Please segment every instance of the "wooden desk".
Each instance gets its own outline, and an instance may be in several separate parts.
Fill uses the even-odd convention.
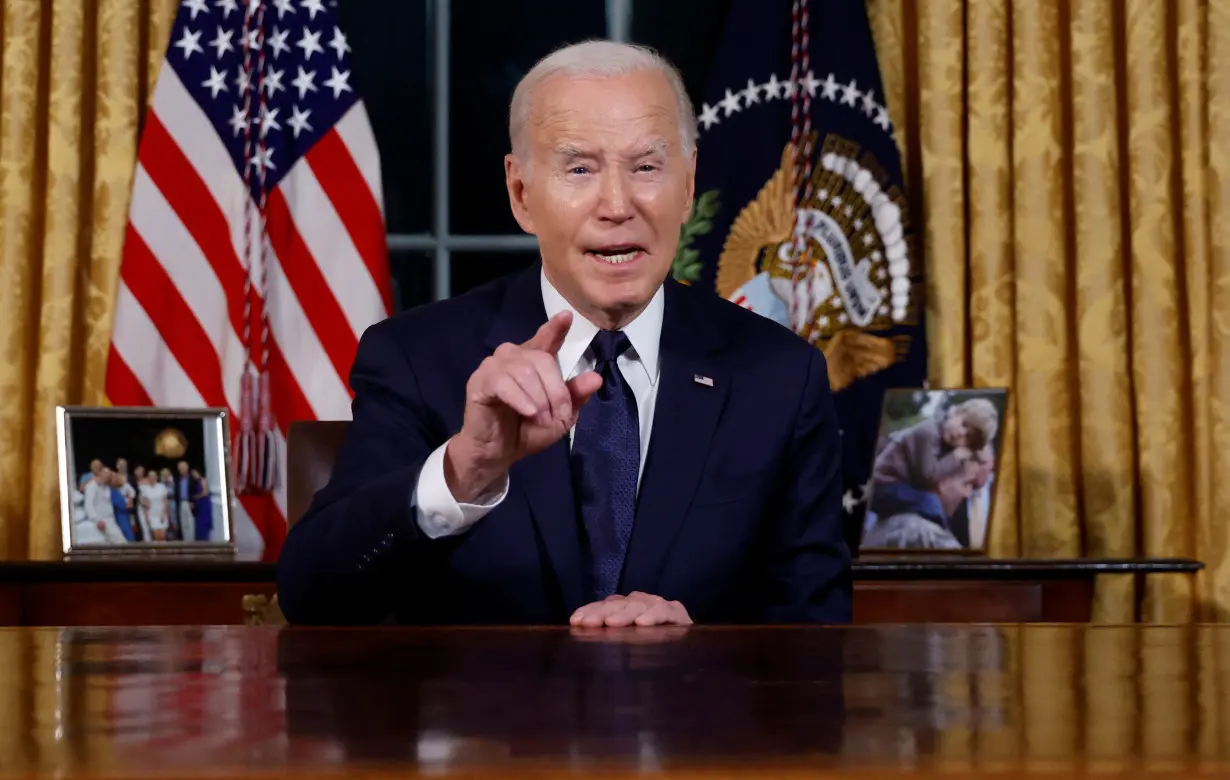
[[[1181,559],[1071,560],[1001,560],[917,557],[857,561],[854,565],[855,591],[855,623],[981,622],[1090,622],[1094,579],[1106,574],[1189,576],[1202,568],[1199,562]],[[246,621],[242,605],[244,595],[273,596],[277,573],[273,564],[248,563],[75,561],[0,563],[0,626],[167,625],[238,625]]]
[[[1091,627],[1075,626],[629,629],[582,632],[568,629],[280,629],[264,628],[0,629],[0,778],[41,776],[67,778],[387,777],[389,773],[531,777],[563,775],[610,777],[659,769],[675,776],[795,777],[826,769],[826,777],[899,777],[902,769],[930,777],[992,773],[999,777],[1145,776],[1155,778],[1230,776],[1230,627]]]

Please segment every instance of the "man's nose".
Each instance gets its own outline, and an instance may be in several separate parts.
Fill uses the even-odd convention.
[[[634,212],[632,206],[628,185],[623,172],[615,169],[607,169],[602,175],[600,190],[599,216],[603,219],[619,223],[632,218]]]

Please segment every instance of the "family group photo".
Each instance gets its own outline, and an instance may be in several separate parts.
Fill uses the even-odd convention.
[[[200,418],[164,418],[146,419],[121,416],[92,416],[79,414],[72,416],[65,441],[71,501],[71,542],[73,547],[119,547],[140,543],[205,543],[226,541],[221,482],[216,464],[218,443],[209,422]]]

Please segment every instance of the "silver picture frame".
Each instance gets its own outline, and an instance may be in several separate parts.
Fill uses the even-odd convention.
[[[229,413],[223,408],[104,407],[61,405],[56,410],[62,551],[65,558],[193,557],[233,559],[237,552],[234,515],[235,498],[231,468]]]

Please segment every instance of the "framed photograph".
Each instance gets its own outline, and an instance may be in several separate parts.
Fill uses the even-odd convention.
[[[57,423],[63,553],[67,556],[187,554],[213,556],[233,556],[236,550],[232,514],[234,497],[230,476],[228,415],[225,409],[58,406]]]
[[[884,398],[867,507],[860,543],[860,553],[925,552],[935,554],[985,554],[994,504],[996,477],[1001,459],[1007,392],[1006,388],[976,389],[889,389]]]

